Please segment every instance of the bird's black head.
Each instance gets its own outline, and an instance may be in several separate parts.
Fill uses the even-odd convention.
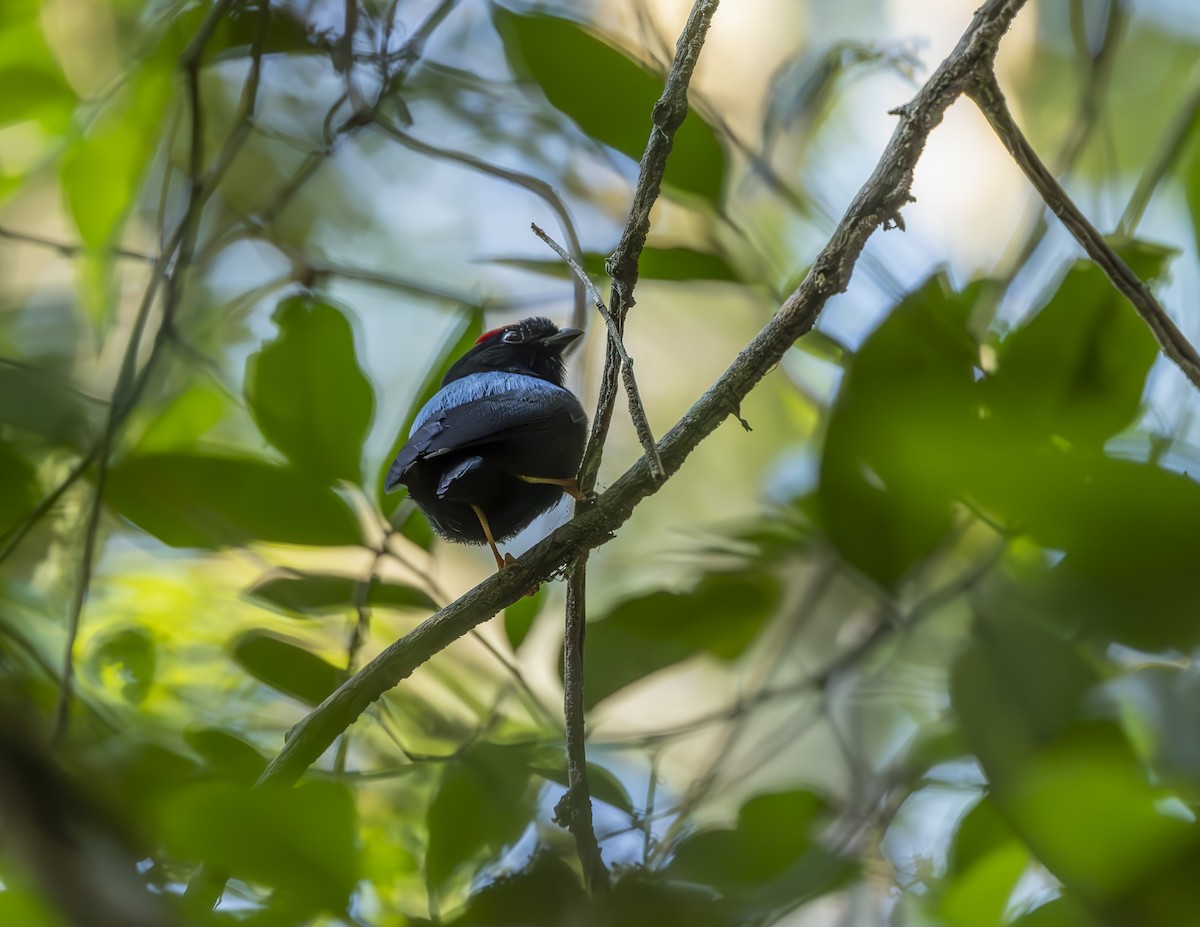
[[[577,328],[560,329],[547,318],[533,317],[487,332],[480,337],[472,348],[450,367],[442,382],[443,386],[455,380],[473,373],[499,371],[534,376],[563,387],[564,371],[563,352],[583,333]]]

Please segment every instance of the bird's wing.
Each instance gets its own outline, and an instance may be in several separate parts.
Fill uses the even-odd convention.
[[[522,389],[477,396],[464,403],[435,411],[412,434],[395,459],[389,471],[385,487],[389,492],[402,482],[408,469],[418,460],[503,440],[514,433],[555,429],[585,422],[587,417],[575,397],[566,390],[549,385],[544,389]]]

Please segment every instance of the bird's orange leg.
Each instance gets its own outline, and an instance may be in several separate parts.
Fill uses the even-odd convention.
[[[570,495],[577,501],[585,501],[587,497],[581,492],[576,478],[547,478],[518,475],[519,480],[533,484],[545,484],[558,486],[566,493]]]
[[[502,570],[511,563],[516,561],[509,553],[502,557],[492,534],[489,523],[483,511],[479,506],[471,504],[471,507],[479,521],[486,539],[496,560],[498,570]]]

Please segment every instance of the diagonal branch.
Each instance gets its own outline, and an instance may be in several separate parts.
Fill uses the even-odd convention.
[[[1113,284],[1130,302],[1149,328],[1164,354],[1175,363],[1196,388],[1200,389],[1200,355],[1177,327],[1146,285],[1108,244],[1098,230],[1089,222],[1038,156],[1013,119],[994,74],[990,69],[980,68],[977,80],[967,91],[1034,187],[1091,258],[1105,273]]]
[[[865,243],[878,227],[897,224],[901,208],[910,200],[912,174],[927,139],[948,108],[967,89],[975,73],[993,61],[999,42],[1026,0],[989,0],[976,14],[955,49],[910,102],[898,110],[899,124],[872,174],[858,193],[802,283],[731,365],[657,445],[668,478],[680,469],[688,455],[734,411],[752,388],[774,368],[797,339],[808,331],[830,298],[846,289]],[[259,783],[295,781],[371,703],[406,677],[430,657],[526,594],[531,586],[547,580],[587,551],[608,541],[641,501],[661,488],[644,456],[620,477],[596,501],[527,552],[517,563],[484,581],[391,645],[311,712],[292,731],[288,741],[260,777]]]

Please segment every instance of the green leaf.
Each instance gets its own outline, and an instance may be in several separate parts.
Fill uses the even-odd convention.
[[[244,544],[255,540],[308,545],[350,545],[360,542],[358,523],[352,511],[331,489],[294,470],[249,457],[219,457],[178,453],[135,455],[115,464],[108,473],[106,501],[124,517],[170,546],[212,548]]]
[[[292,461],[296,468],[330,484],[340,478],[357,484],[361,479],[362,448],[374,414],[374,393],[357,360],[352,329],[344,314],[337,308],[308,297],[289,297],[280,303],[273,317],[279,329],[278,337],[248,359],[244,386],[248,405],[263,435]]]
[[[1018,880],[1030,865],[1030,852],[1019,841],[1011,840],[993,851],[951,882],[942,898],[940,907],[942,919],[948,927],[977,927],[982,924],[1005,924],[1005,913]]]
[[[63,375],[29,366],[0,363],[0,425],[9,425],[16,429],[35,434],[59,445],[82,446],[91,430],[88,419],[93,410],[88,408],[83,397]]]
[[[36,505],[39,497],[38,484],[33,466],[22,456],[11,443],[0,443],[0,532],[33,509]]]
[[[973,927],[979,923],[1000,924],[1016,883],[1030,863],[1029,850],[1015,836],[991,801],[985,797],[963,819],[956,834],[946,875],[946,889],[941,899],[941,914],[946,923],[958,927]]]
[[[953,503],[959,495],[958,448],[970,444],[975,418],[972,414],[977,349],[965,326],[976,290],[952,293],[944,279],[936,276],[906,298],[862,345],[850,362],[829,422],[822,459],[818,497],[820,514],[830,540],[849,563],[884,586],[893,587],[910,568],[932,552],[952,525]]]
[[[1078,648],[1047,629],[1022,620],[1011,614],[980,619],[973,629],[974,643],[956,660],[951,677],[951,697],[968,742],[993,784],[1003,784],[1007,776],[1015,774],[1021,763],[1041,745],[1054,741],[1077,719],[1084,696],[1099,680],[1095,670],[1084,660]]]
[[[0,96],[0,127],[34,119],[48,132],[58,134],[66,128],[76,99],[44,38],[40,20],[40,3],[6,0],[0,13],[0,85],[6,89]],[[0,167],[5,161],[0,154]]]
[[[585,134],[639,162],[653,126],[651,113],[663,90],[663,79],[570,20],[538,14],[522,15],[492,5],[492,15],[514,72],[537,83],[551,104],[573,120]],[[692,109],[678,131],[663,182],[685,192],[696,194],[712,204],[719,200],[726,168],[725,154],[714,130]]]
[[[797,790],[756,796],[741,806],[735,829],[711,830],[692,835],[681,843],[670,865],[671,876],[725,890],[767,881],[783,872],[813,845],[812,829],[819,820],[830,816],[830,810],[823,798],[809,791]]]
[[[587,632],[588,672],[585,683],[585,705],[590,708],[632,682],[704,651],[722,660],[734,660],[744,652],[773,613],[779,600],[779,584],[769,574],[754,572],[708,573],[692,590],[682,593],[659,591],[623,602],[601,620],[589,624]]]
[[[1066,556],[1035,586],[1047,620],[1052,616],[1071,633],[1083,632],[1098,640],[1117,640],[1142,649],[1178,648],[1186,651],[1200,641],[1200,627],[1191,617],[1200,603],[1200,591],[1195,582],[1194,526],[1200,521],[1200,487],[1190,477],[1136,461],[1115,460],[1094,449],[1028,446],[1000,439],[992,446],[1004,449],[985,461],[986,442],[960,456],[960,462],[971,461],[971,480],[978,486],[975,494],[1005,525]]]
[[[87,659],[87,670],[97,685],[118,690],[127,701],[136,705],[144,701],[154,681],[157,663],[155,638],[146,629],[139,627],[127,627],[107,633],[91,645]]]
[[[416,391],[408,412],[393,444],[383,463],[377,481],[377,492],[380,499],[385,498],[384,486],[392,461],[406,442],[417,413],[441,387],[442,380],[451,365],[464,353],[472,347],[483,332],[484,311],[476,306],[467,310],[446,340]]]
[[[37,894],[23,889],[6,871],[3,875],[5,890],[0,893],[0,923],[25,927],[66,927],[67,923],[57,910],[52,911]]]
[[[336,689],[345,678],[345,672],[308,650],[304,642],[254,629],[242,635],[234,645],[233,656],[236,662],[255,678],[274,689],[312,705],[317,705]]]
[[[1171,812],[1162,804],[1170,794],[1151,786],[1145,769],[1135,760],[1127,744],[1113,726],[1097,724],[1079,728],[1028,758],[1017,780],[998,800],[1003,802],[1015,830],[1022,835],[1041,862],[1074,891],[1094,903],[1115,905],[1134,913],[1130,923],[1181,924],[1192,922],[1171,911],[1174,898],[1195,897],[1194,872],[1200,857],[1200,832],[1185,812]]]
[[[222,418],[229,404],[225,396],[219,391],[201,386],[193,386],[171,399],[168,405],[156,413],[137,442],[136,449],[139,454],[181,450],[190,448]]]
[[[545,603],[546,597],[546,586],[542,585],[534,595],[524,597],[506,608],[504,615],[504,629],[511,648],[515,651],[520,647]]]
[[[442,892],[459,867],[485,853],[493,855],[516,841],[533,818],[532,796],[527,788],[530,774],[524,749],[479,742],[447,764],[427,812],[428,844],[426,858],[426,879],[431,891]]]
[[[219,776],[253,785],[267,765],[267,761],[254,746],[230,732],[212,727],[190,727],[183,730],[184,741],[203,758],[208,768]]]
[[[749,911],[764,912],[826,893],[841,885],[856,870],[853,862],[827,850],[814,840],[818,827],[830,814],[825,800],[809,791],[797,790],[753,797],[741,807],[735,829],[705,831],[688,837],[680,845],[666,872],[669,878],[711,887]]]
[[[106,250],[118,243],[126,219],[133,208],[145,182],[149,164],[161,137],[160,128],[173,91],[174,56],[161,49],[141,62],[105,104],[103,109],[62,155],[60,174],[61,189],[69,212],[88,251],[76,264],[82,302],[94,322],[107,322],[115,301],[112,279],[112,252]]]
[[[580,912],[586,910],[590,900],[584,891],[578,876],[562,858],[552,853],[538,853],[527,867],[515,873],[501,875],[485,884],[469,898],[466,909],[458,918],[441,922],[448,927],[482,927],[486,925],[520,925],[524,927],[563,927],[573,922]],[[596,920],[596,925],[618,922]],[[689,927],[701,927],[693,921],[687,921]]]
[[[309,615],[336,613],[353,607],[357,595],[359,580],[353,577],[328,574],[289,573],[265,577],[248,590],[250,596],[289,611]],[[437,606],[426,592],[413,587],[384,581],[374,577],[364,600],[368,606],[402,609],[433,610]]]
[[[1072,268],[1048,302],[1035,316],[1003,340],[998,349],[998,371],[983,384],[984,402],[994,416],[1009,418],[1013,431],[1057,437],[1083,445],[1101,446],[1104,441],[1129,425],[1139,409],[1145,379],[1159,351],[1154,338],[1127,300],[1115,290],[1105,274],[1093,263],[1081,260]],[[1162,275],[1172,251],[1131,242],[1121,249],[1145,279],[1154,280]]]
[[[975,642],[954,665],[951,683],[952,704],[990,782],[989,798],[1037,859],[1091,905],[1117,905],[1128,912],[1132,923],[1182,923],[1164,915],[1177,891],[1176,881],[1200,863],[1200,832],[1190,820],[1162,805],[1169,793],[1153,786],[1147,773],[1114,723],[1094,721],[1085,698],[1095,687],[1099,677],[1077,649],[1049,631],[1008,614],[976,623]]]
[[[657,248],[649,247],[644,249],[639,260],[639,278],[681,282],[704,280],[737,282],[742,279],[735,269],[720,255],[682,247],[670,248]],[[571,270],[560,260],[538,260],[514,258],[497,260],[495,262],[541,274],[567,279],[574,279]],[[594,281],[604,279],[607,273],[604,266],[608,254],[588,252],[583,255],[583,268]]]
[[[356,817],[353,796],[343,784],[310,780],[292,788],[251,789],[248,785],[223,782],[205,782],[171,793],[161,808],[159,833],[168,850],[178,859],[202,861],[216,871],[276,890],[293,904],[305,904],[311,913],[321,909],[336,915],[344,912],[357,879]]]
[[[1103,923],[1090,913],[1085,906],[1073,897],[1067,896],[1053,899],[1012,922],[1012,927],[1102,927]]]

